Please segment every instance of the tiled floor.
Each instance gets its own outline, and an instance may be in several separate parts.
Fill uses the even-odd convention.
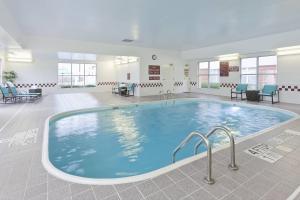
[[[205,159],[201,159],[168,173],[152,179],[132,184],[99,186],[75,184],[58,179],[48,174],[43,167],[41,163],[42,134],[45,119],[50,115],[56,112],[79,108],[134,102],[158,100],[158,96],[138,98],[134,97],[121,97],[107,93],[95,93],[93,94],[61,94],[45,96],[37,102],[33,103],[6,105],[0,103],[0,200],[7,200],[39,200],[62,200],[66,199],[81,200],[90,200],[97,199],[116,200],[120,199],[125,200],[145,199],[150,200],[177,200],[181,199],[190,200],[213,200],[217,199],[236,200],[254,200],[258,199],[267,200],[277,200],[286,199],[300,184],[300,136],[295,136],[284,142],[281,146],[288,147],[293,151],[289,152],[278,150],[276,151],[285,156],[274,164],[264,161],[244,153],[245,149],[259,143],[271,143],[269,139],[283,133],[286,128],[300,131],[300,120],[295,121],[274,130],[241,143],[237,144],[237,162],[240,168],[238,171],[230,171],[227,167],[229,160],[228,149],[213,154],[213,177],[217,182],[213,185],[208,185],[202,182],[205,175]],[[36,128],[39,128],[37,142],[26,145],[18,144],[9,145],[6,139],[10,138],[17,133]],[[300,113],[300,105],[282,104],[272,105]],[[202,97],[216,99],[222,99],[221,97],[211,96],[205,96],[197,94],[183,94],[176,97]],[[272,106],[269,102],[262,104]]]

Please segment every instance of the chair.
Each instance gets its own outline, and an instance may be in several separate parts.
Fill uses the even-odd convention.
[[[238,84],[235,90],[235,91],[231,88],[231,99],[236,98],[236,99],[238,98],[238,94],[242,95],[241,96],[241,100],[245,100],[247,98],[243,98],[243,93],[246,93],[248,85],[249,84]],[[233,94],[235,94],[235,97],[232,95]]]
[[[26,98],[26,100],[29,96],[30,99],[34,99],[39,97],[40,94],[36,93],[37,94],[29,93],[18,93],[17,89],[16,88],[12,83],[8,83],[8,85],[7,83],[8,87],[10,90],[12,97],[14,97],[15,101],[18,99],[23,100],[21,99]]]
[[[39,97],[41,97],[42,94],[40,93],[32,93],[28,92],[30,93],[26,92],[18,92],[15,85],[11,82],[6,82],[7,85],[10,90],[10,92],[14,95],[35,95]]]
[[[134,96],[134,94],[135,84],[133,83],[128,83],[127,86],[127,95],[125,96]],[[132,92],[132,95],[130,95],[130,92]]]
[[[3,102],[6,103],[7,103],[8,100],[12,100],[10,101],[12,102],[16,100],[15,97],[10,95],[8,88],[2,84],[0,84],[0,89],[2,93],[3,97]]]
[[[263,97],[266,96],[267,96],[271,97],[272,103],[272,104],[277,103],[279,102],[279,93],[278,86],[276,85],[264,85],[263,89],[262,89],[261,93],[259,93],[260,98],[261,96],[261,101],[263,101]],[[277,95],[277,101],[275,102],[274,100],[274,96]]]

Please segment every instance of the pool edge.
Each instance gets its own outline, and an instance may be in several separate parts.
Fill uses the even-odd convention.
[[[105,185],[120,184],[137,182],[156,177],[176,169],[182,166],[204,157],[206,156],[206,152],[193,156],[184,159],[177,162],[150,172],[138,175],[128,177],[118,178],[109,178],[101,179],[80,177],[78,176],[68,174],[62,171],[57,168],[50,162],[49,157],[48,145],[49,141],[49,124],[50,120],[54,118],[59,116],[68,114],[94,110],[95,109],[100,110],[111,109],[116,105],[108,105],[108,106],[85,108],[60,112],[54,114],[49,116],[46,120],[44,126],[43,140],[42,155],[42,163],[47,172],[52,175],[60,179],[71,182],[80,184],[99,185]],[[270,107],[262,105],[256,105],[238,102],[225,101],[221,100],[215,100],[200,98],[182,98],[181,100],[206,100],[236,105],[242,105],[248,107],[257,107],[264,108],[270,110],[279,110],[277,111],[288,113],[293,115],[293,117],[286,121],[267,128],[257,132],[241,138],[236,138],[236,144],[240,143],[263,134],[287,124],[300,118],[300,115],[294,112],[287,110],[279,108]],[[160,101],[150,101],[146,102],[124,104],[118,105],[119,108],[134,105],[141,105],[158,102]],[[230,147],[226,144],[213,149],[213,152],[217,152]],[[171,162],[171,155],[170,160]]]

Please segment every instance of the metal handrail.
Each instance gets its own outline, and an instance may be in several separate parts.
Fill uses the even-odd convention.
[[[198,132],[194,131],[195,132],[192,132],[177,146],[173,152],[172,157],[172,162],[175,163],[176,161],[176,156],[177,152],[183,148],[194,136],[197,136],[201,138],[200,142],[201,141],[205,141],[204,142],[207,148],[207,156],[208,160],[207,167],[207,177],[204,178],[205,182],[208,184],[214,184],[215,181],[214,180],[212,177],[212,160],[211,145],[209,141],[205,136]]]
[[[160,92],[159,90],[160,100],[164,99],[165,100],[166,99],[165,96],[164,92],[161,90]]]
[[[235,141],[230,129],[224,126],[217,126],[209,132],[206,136],[208,138],[213,134],[220,130],[224,132],[220,132],[224,135],[228,136],[230,141],[231,155],[231,162],[228,167],[232,170],[238,170],[238,166],[236,165],[235,156]],[[202,142],[201,140],[195,145],[194,150],[194,151],[195,156],[198,152],[198,149]]]
[[[166,94],[167,98],[167,100],[171,98],[173,98],[173,92],[172,94],[171,90],[167,90]]]

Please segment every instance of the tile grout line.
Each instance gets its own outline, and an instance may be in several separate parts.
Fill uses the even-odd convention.
[[[119,191],[117,189],[115,185],[112,185],[117,194],[118,198],[121,200],[121,196],[119,195]]]
[[[0,129],[0,133],[4,130],[11,121],[23,110],[26,105],[27,104],[23,104],[14,114],[11,118],[7,121],[6,122]]]
[[[29,170],[28,168],[28,173],[26,182],[23,196],[23,199],[25,199],[26,194],[28,186],[29,181],[31,174],[33,163],[32,165],[33,154],[31,158],[30,161],[31,159]],[[40,185],[42,184],[37,184]]]

